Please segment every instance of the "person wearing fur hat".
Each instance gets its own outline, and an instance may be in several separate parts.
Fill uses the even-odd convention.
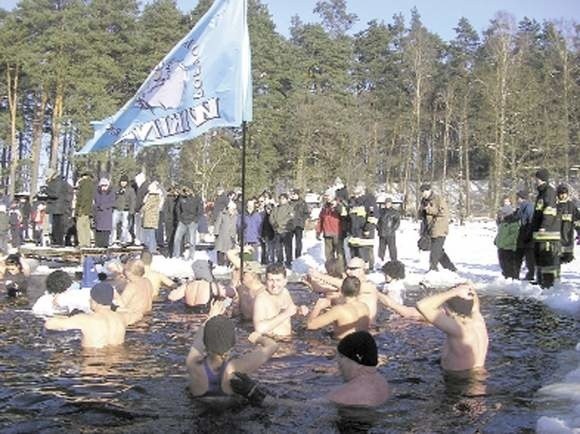
[[[558,214],[561,218],[561,253],[560,258],[562,263],[568,263],[574,260],[574,243],[575,239],[574,234],[575,230],[578,239],[580,243],[580,212],[570,198],[568,186],[564,184],[559,184],[556,190],[558,198],[557,209]]]
[[[109,241],[113,220],[113,209],[115,202],[115,193],[110,187],[110,181],[106,178],[101,178],[98,185],[94,198],[95,235],[95,244],[97,247],[106,248],[109,246]]]
[[[553,286],[555,280],[559,278],[560,272],[560,259],[559,255],[561,243],[560,231],[561,229],[561,219],[557,212],[557,200],[555,188],[549,184],[549,173],[547,169],[543,168],[537,171],[535,175],[535,180],[538,193],[536,199],[532,221],[532,236],[534,244],[534,254],[536,266],[537,282],[541,288],[549,288]]]
[[[222,315],[225,310],[224,301],[215,301],[211,306],[207,321],[197,331],[194,337],[192,346],[186,360],[186,365],[189,376],[189,390],[194,397],[223,396],[241,395],[254,405],[258,405],[265,399],[266,393],[247,375],[256,371],[271,358],[278,348],[278,344],[271,338],[261,335],[256,335],[249,341],[257,346],[252,351],[240,357],[230,358],[229,354],[236,342],[235,326],[230,319]]]

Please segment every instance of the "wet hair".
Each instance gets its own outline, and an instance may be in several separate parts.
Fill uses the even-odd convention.
[[[141,277],[144,275],[145,271],[144,265],[142,261],[140,260],[134,259],[126,263],[126,270],[130,272],[132,274]]]
[[[405,278],[405,265],[401,262],[397,260],[393,260],[395,261],[390,261],[384,264],[382,268],[383,273],[391,278],[400,280]]]
[[[140,259],[144,265],[151,265],[153,257],[152,253],[149,250],[145,249],[141,252]]]
[[[361,284],[359,278],[352,276],[348,276],[342,281],[341,292],[345,297],[354,297],[358,296],[360,292],[360,288]]]
[[[446,301],[445,306],[451,311],[461,316],[467,317],[471,316],[473,308],[474,300],[472,299],[467,299],[460,297],[456,296]]]
[[[285,278],[287,275],[286,268],[281,264],[271,264],[267,266],[266,271],[266,276],[270,275],[271,274],[280,274],[284,276]]]
[[[333,277],[342,278],[342,274],[340,261],[335,258],[331,258],[325,261],[325,267],[327,274]]]
[[[108,276],[105,272],[101,272],[97,274],[97,277],[100,282],[105,282],[103,281],[107,280]]]
[[[73,283],[71,277],[65,272],[61,270],[56,270],[47,276],[45,284],[47,292],[51,294],[56,294],[65,292]]]

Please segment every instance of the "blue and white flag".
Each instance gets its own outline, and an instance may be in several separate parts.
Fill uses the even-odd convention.
[[[215,0],[208,12],[201,18],[188,35],[181,40],[151,73],[132,99],[112,117],[92,123],[96,133],[78,154],[83,154],[107,149],[120,142],[134,143],[141,146],[171,144],[194,138],[212,128],[238,126],[244,121],[252,121],[252,91],[250,46],[247,22],[247,0]]]

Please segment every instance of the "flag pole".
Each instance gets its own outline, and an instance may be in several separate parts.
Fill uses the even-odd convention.
[[[245,225],[245,197],[246,159],[246,151],[247,129],[247,122],[243,120],[242,125],[242,142],[241,181],[241,203],[242,211],[241,209],[240,240],[240,284],[243,280],[244,258],[244,247],[245,239],[244,241]]]

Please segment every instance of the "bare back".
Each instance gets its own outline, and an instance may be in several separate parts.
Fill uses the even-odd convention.
[[[368,306],[364,303],[358,300],[354,300],[342,305],[336,306],[333,309],[339,310],[335,324],[333,336],[338,339],[341,339],[351,333],[358,331],[368,331],[370,324],[370,316]]]
[[[447,334],[447,338],[442,350],[442,367],[447,370],[454,371],[460,371],[467,370],[484,366],[489,343],[489,339],[485,321],[480,313],[474,313],[472,318],[455,317],[462,332],[458,336]]]
[[[127,324],[132,324],[140,320],[144,315],[152,310],[153,289],[149,280],[143,277],[128,283],[121,297],[122,301]]]

